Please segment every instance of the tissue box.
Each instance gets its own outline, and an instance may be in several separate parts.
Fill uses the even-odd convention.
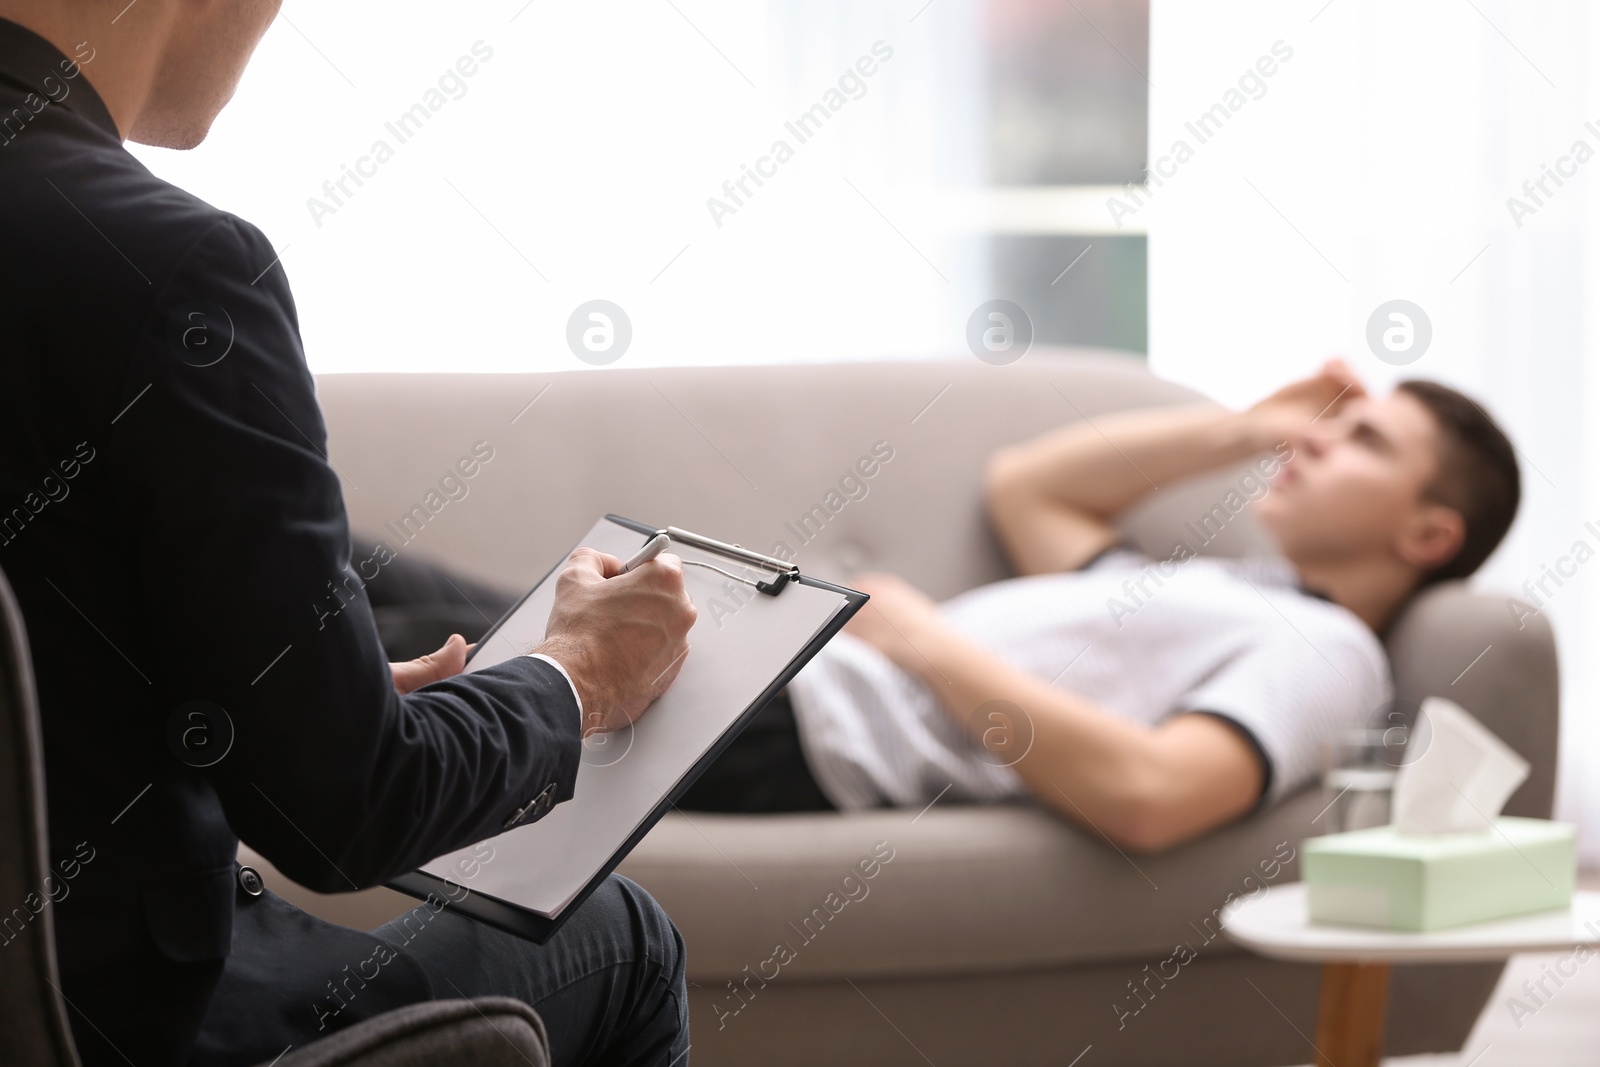
[[[1300,863],[1312,922],[1426,931],[1570,906],[1576,878],[1575,829],[1571,824],[1504,816],[1483,832],[1430,835],[1400,835],[1392,825],[1311,838],[1304,843]]]

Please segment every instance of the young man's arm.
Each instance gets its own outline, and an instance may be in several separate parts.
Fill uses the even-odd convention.
[[[947,711],[976,741],[1007,759],[1020,747],[1027,751],[1012,765],[1036,799],[1125,850],[1146,853],[1165,850],[1249,813],[1260,797],[1265,770],[1253,746],[1235,727],[1203,713],[1179,715],[1154,728],[1120,719],[1087,700],[1022,672],[948,627],[929,598],[893,575],[868,575],[852,581],[873,598],[846,628],[929,685]],[[995,700],[1015,705],[1022,715],[984,715],[977,710]]]
[[[1362,393],[1362,388],[1344,363],[1332,360],[1317,375],[1291,384],[1244,412],[1232,412],[1209,404],[1135,410],[1083,420],[993,453],[986,470],[985,489],[990,519],[1016,571],[1024,575],[1074,570],[1118,540],[1113,519],[1150,492],[1192,475],[1266,452],[1281,440],[1293,440],[1323,413]]]

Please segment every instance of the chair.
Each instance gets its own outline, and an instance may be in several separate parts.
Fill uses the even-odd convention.
[[[278,1058],[275,1067],[408,1067],[469,1063],[482,1067],[548,1067],[549,1057],[543,1022],[527,1004],[508,998],[420,1002],[357,1024]],[[46,816],[41,735],[31,663],[23,620],[9,584],[0,572],[0,902],[20,901],[42,884],[47,871]],[[80,1061],[71,1033],[55,960],[52,910],[45,906],[0,956],[0,1063],[45,1067],[78,1067]]]

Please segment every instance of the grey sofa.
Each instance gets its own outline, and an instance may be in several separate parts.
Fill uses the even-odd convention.
[[[695,1062],[705,1064],[1067,1064],[1092,1044],[1091,1064],[1296,1064],[1311,1061],[1318,971],[1251,957],[1216,934],[1215,910],[1277,855],[1315,833],[1324,798],[1313,787],[1259,815],[1158,857],[1125,856],[1094,835],[1026,806],[771,817],[668,816],[621,868],[652,891],[676,920],[688,944]],[[1127,407],[1193,401],[1193,392],[1149,375],[1140,360],[1108,352],[1036,351],[1019,364],[995,368],[968,358],[859,365],[583,371],[539,375],[327,376],[318,385],[356,527],[390,537],[409,513],[416,534],[400,549],[518,587],[532,583],[604,511],[698,529],[766,551],[786,542],[804,569],[838,580],[866,567],[895,571],[940,599],[1008,574],[981,510],[980,473],[991,449],[1061,423]],[[1509,804],[1511,814],[1549,815],[1556,757],[1557,687],[1553,641],[1541,620],[1516,630],[1502,601],[1447,585],[1420,597],[1388,636],[1402,701],[1443,693],[1474,712],[1533,763],[1534,773]],[[1494,985],[1498,966],[1399,967],[1391,988],[1387,1049],[1393,1055],[1459,1048]],[[1230,471],[1164,489],[1127,521],[1128,535],[1152,552],[1169,553],[1184,523],[1206,514],[1238,477]],[[894,852],[864,898],[807,925],[840,877],[880,841]],[[411,905],[384,890],[350,898],[297,898],[334,920],[375,925]],[[420,521],[413,510],[454,462],[482,440],[494,454],[459,495]],[[826,494],[880,440],[894,450],[860,496]],[[1207,551],[1238,554],[1261,544],[1247,512],[1229,522]],[[1196,951],[1174,978],[1147,981],[1181,942]],[[774,947],[782,941],[795,949],[772,979]],[[1297,877],[1291,861],[1275,881]]]

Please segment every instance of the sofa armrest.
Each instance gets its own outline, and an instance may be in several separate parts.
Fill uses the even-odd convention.
[[[1547,818],[1553,810],[1559,729],[1559,676],[1554,636],[1543,615],[1530,614],[1509,598],[1475,594],[1460,582],[1447,582],[1423,591],[1406,606],[1385,637],[1393,671],[1399,711],[1410,717],[1427,696],[1440,696],[1458,703],[1531,763],[1530,776],[1506,804],[1505,814]]]

